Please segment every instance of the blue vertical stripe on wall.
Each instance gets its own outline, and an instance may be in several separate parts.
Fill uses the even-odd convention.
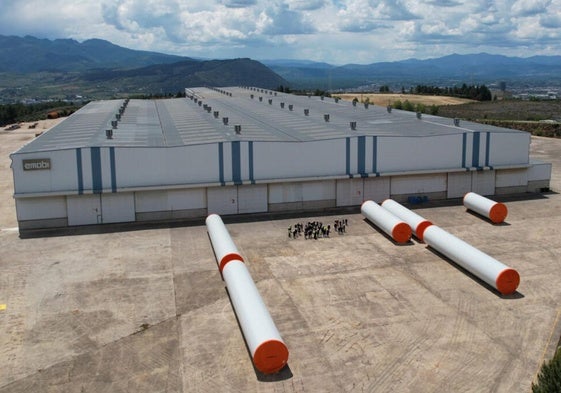
[[[249,171],[249,177],[251,184],[255,184],[254,173],[254,166],[253,147],[253,141],[249,141],[248,143],[248,147],[249,153],[248,151]]]
[[[84,190],[83,181],[83,177],[82,156],[82,152],[81,148],[77,148],[79,149],[76,149],[76,154],[77,174],[78,194],[82,195]]]
[[[473,135],[473,141],[472,162],[472,167],[479,167],[479,160],[480,140],[480,132],[474,132]]]
[[[465,168],[466,166],[466,161],[467,137],[467,133],[464,132],[462,136],[462,167]]]
[[[99,147],[91,147],[91,158],[92,180],[92,189],[94,194],[98,194],[102,193],[102,181],[101,158],[101,152]]]
[[[489,167],[490,154],[490,144],[491,134],[492,133],[488,132],[486,134],[486,143],[485,162],[485,166],[488,167]]]
[[[365,163],[366,157],[366,137],[364,136],[359,136],[357,140],[358,144],[357,165],[358,172],[361,176],[362,177],[367,177],[367,176],[365,168],[366,161]]]
[[[223,146],[223,142],[219,142],[218,145],[218,150],[219,170],[219,180],[221,184],[221,185],[225,185],[224,176],[224,157]]]
[[[377,174],[375,175],[379,175],[377,169],[377,136],[373,136],[373,147],[372,172],[375,173]]]
[[[351,142],[349,137],[347,137],[346,140],[346,174],[351,177],[352,177],[350,169],[350,156],[351,152],[350,143]]]
[[[235,185],[242,185],[241,174],[241,154],[240,141],[234,141],[231,143],[232,147],[232,177]]]
[[[111,185],[112,193],[116,193],[117,191],[116,169],[115,156],[115,149],[114,147],[110,147],[110,161],[111,181]]]

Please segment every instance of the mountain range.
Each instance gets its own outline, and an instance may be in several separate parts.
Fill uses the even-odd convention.
[[[327,63],[304,60],[264,60],[260,62],[251,59],[207,60],[129,49],[96,38],[80,42],[70,39],[42,39],[30,37],[0,36],[0,101],[18,100],[24,97],[58,98],[84,94],[93,99],[132,94],[166,94],[181,91],[185,87],[208,85],[212,86],[245,85],[274,89],[282,85],[295,89],[316,89],[327,90],[356,88],[362,86],[413,86],[419,84],[443,86],[452,86],[463,83],[474,84],[492,83],[503,81],[512,86],[513,82],[547,86],[561,86],[561,56],[511,57],[484,53],[464,55],[454,54],[443,57],[423,60],[413,59],[391,62],[379,62],[365,65],[353,64],[338,66]]]
[[[354,64],[349,64],[341,66],[331,66],[325,63],[317,63],[276,60],[262,61],[270,68],[278,74],[292,83],[303,85],[321,86],[326,89],[346,88],[352,85],[356,86],[374,84],[398,84],[405,85],[428,84],[452,86],[457,83],[471,83],[475,84],[490,83],[501,81],[510,82],[539,84],[543,85],[552,84],[561,85],[561,56],[536,56],[525,58],[480,53],[466,55],[454,54],[442,57],[423,60],[413,59],[391,62],[380,62],[366,65]]]

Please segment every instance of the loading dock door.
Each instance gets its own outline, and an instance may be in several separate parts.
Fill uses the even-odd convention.
[[[70,226],[85,225],[100,224],[102,220],[101,200],[99,194],[93,194],[89,195],[67,196],[67,202],[68,224]]]
[[[223,214],[238,214],[238,197],[237,186],[223,186],[221,187],[208,187],[207,193],[208,213]]]
[[[134,195],[131,193],[115,193],[111,194],[103,194],[101,198],[102,210],[103,223],[131,222],[135,221],[135,216]]]
[[[495,170],[487,170],[485,171],[476,171],[472,172],[472,191],[478,193],[482,195],[495,195]]]

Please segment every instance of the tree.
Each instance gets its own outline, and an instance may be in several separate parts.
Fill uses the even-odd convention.
[[[532,393],[556,393],[561,392],[561,348],[558,349],[552,360],[543,364],[538,376],[537,382],[536,384],[532,383]]]
[[[415,107],[412,103],[407,100],[405,100],[405,102],[403,104],[403,110],[410,111],[415,111]]]

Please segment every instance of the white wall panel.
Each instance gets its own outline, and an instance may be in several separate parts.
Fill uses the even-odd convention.
[[[61,151],[35,153],[17,154],[13,156],[12,169],[14,177],[14,189],[15,193],[43,192],[64,191],[78,191],[76,156],[75,150],[59,150]],[[23,160],[34,159],[44,159],[45,157],[51,160],[51,169],[47,170],[39,170],[23,171]]]
[[[208,214],[238,214],[238,197],[237,186],[225,186],[223,187],[209,187],[207,190]]]
[[[238,186],[238,210],[239,214],[248,213],[267,212],[268,208],[268,188],[266,184],[261,184],[257,185],[246,185]]]
[[[269,185],[269,203],[282,203],[301,202],[303,199],[302,183],[273,183]]]
[[[135,214],[134,197],[133,193],[110,193],[106,194],[101,194],[101,206],[103,223],[107,223],[130,222],[135,221]]]
[[[254,175],[256,180],[323,176],[340,175],[345,174],[346,163],[345,139],[329,140],[307,142],[254,142]]]
[[[448,183],[447,198],[458,198],[463,197],[467,193],[471,191],[472,187],[472,176],[471,172],[454,172],[452,173],[448,173]]]
[[[552,163],[533,163],[528,170],[528,181],[543,180],[550,180],[551,176]]]
[[[526,186],[528,182],[528,172],[526,168],[521,169],[517,169],[501,170],[496,171],[496,187]]]
[[[417,137],[413,138],[399,137],[378,137],[378,172],[391,172],[412,171],[434,169],[444,169],[457,168],[461,167],[462,149],[462,135],[457,134],[453,135],[442,135],[431,137]]]
[[[117,187],[133,187],[214,182],[219,181],[218,154],[218,146],[214,144],[205,145],[185,146],[161,149],[157,148],[115,148],[116,154]],[[229,154],[229,163],[225,160],[225,164],[230,168],[229,172],[225,171],[225,175],[229,174],[231,179],[231,154]],[[228,150],[225,145],[224,151]]]
[[[391,195],[414,194],[419,194],[445,191],[447,187],[447,178],[446,174],[427,174],[429,175],[401,176],[393,176],[391,179],[391,187],[390,191]]]
[[[149,212],[164,211],[169,210],[168,199],[166,190],[159,190],[157,191],[140,191],[135,193],[135,200],[136,212],[142,213],[145,212]]]
[[[71,195],[67,196],[67,202],[68,224],[70,226],[83,225],[100,224],[102,221],[101,201],[100,194],[88,194],[86,195]]]
[[[390,177],[370,177],[363,179],[364,183],[364,200],[372,200],[378,203],[382,202],[386,199],[390,197]]]
[[[16,204],[17,218],[19,221],[28,220],[53,219],[54,218],[63,218],[67,217],[67,206],[66,199],[63,195],[58,197],[25,198],[19,198],[15,200]]]
[[[471,191],[475,192],[482,195],[495,195],[495,171],[491,170],[487,170],[485,171],[475,171],[471,172],[472,176],[472,187]]]
[[[489,164],[492,166],[506,165],[521,164],[525,164],[529,163],[530,134],[525,132],[521,132],[519,133],[494,133],[491,135],[490,152],[490,160]]]
[[[336,200],[336,180],[327,180],[325,181],[320,181],[306,182],[302,183],[302,201]]]
[[[353,178],[351,179],[347,179],[337,180],[337,206],[347,206],[360,205],[364,200],[364,185],[363,178]]]
[[[200,188],[196,189],[172,190],[167,191],[168,203],[167,210],[180,210],[199,209],[203,209],[207,207],[207,203],[206,199],[207,195],[207,192],[205,188]]]

